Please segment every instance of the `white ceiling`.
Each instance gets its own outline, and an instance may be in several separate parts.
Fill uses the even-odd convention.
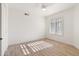
[[[38,9],[39,13],[40,11],[42,15],[42,12],[41,7],[42,9],[41,5],[43,4],[47,6],[48,7],[54,5],[56,3],[8,3],[8,7],[11,8],[20,10],[24,12],[28,12],[32,13],[33,11],[37,11]]]
[[[42,7],[40,6],[43,4],[48,7],[49,6],[54,5],[52,4],[56,4],[54,3],[8,3],[8,6],[14,8],[12,7],[17,8],[23,9],[28,8],[29,8],[33,7],[31,8],[36,7],[34,8],[38,7]]]
[[[69,8],[75,5],[74,3],[8,3],[8,6],[11,8],[15,8],[21,10],[30,10],[30,9],[34,10],[38,9],[38,12],[40,12],[40,10],[43,15],[48,15],[56,12],[59,11]],[[43,4],[47,6],[47,10],[45,11],[41,11],[41,4]]]

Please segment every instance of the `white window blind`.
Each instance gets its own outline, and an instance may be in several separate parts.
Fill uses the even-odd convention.
[[[61,17],[57,17],[59,18],[52,18],[51,21],[51,33],[53,34],[62,35],[63,33],[63,24],[64,26],[63,22],[63,18]]]

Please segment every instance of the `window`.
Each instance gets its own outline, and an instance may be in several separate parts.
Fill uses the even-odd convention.
[[[51,21],[51,33],[53,34],[62,35],[63,33],[63,21],[62,17],[57,17],[59,18],[52,18]]]
[[[56,25],[54,19],[51,23],[51,33],[54,34],[55,34],[56,30],[55,29]]]

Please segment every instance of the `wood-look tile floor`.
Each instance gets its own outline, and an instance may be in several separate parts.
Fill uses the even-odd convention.
[[[49,45],[51,46],[47,48],[44,48],[44,46],[41,47],[45,49],[41,49],[41,48],[38,50],[34,52],[31,48],[30,46],[29,48],[28,44],[33,42],[28,42],[14,45],[9,46],[7,51],[5,52],[5,56],[79,56],[79,49],[78,49],[73,46],[59,42],[53,40],[47,39],[43,39],[36,41],[32,41],[34,42],[42,41],[47,42],[48,46]],[[26,51],[25,50],[24,48],[24,51],[22,50],[23,46],[22,48],[21,45],[25,45]],[[42,43],[37,44],[39,45],[39,47],[42,45]],[[26,52],[28,52],[26,54],[22,52]],[[36,45],[35,43],[33,44],[30,45]],[[33,48],[35,48],[33,46],[31,47]],[[48,45],[48,43],[49,43],[49,44]],[[43,45],[44,45],[45,44],[43,44]],[[46,46],[47,46],[47,45],[46,44]],[[38,48],[37,46],[36,47]]]

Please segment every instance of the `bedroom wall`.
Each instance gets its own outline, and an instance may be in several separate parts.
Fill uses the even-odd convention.
[[[29,6],[30,11],[30,15],[28,16],[26,16],[24,15],[25,11],[23,10],[17,9],[20,7],[16,8],[9,7],[8,11],[9,9],[8,15],[9,15],[8,19],[9,18],[8,22],[9,28],[8,26],[9,31],[8,29],[9,35],[9,41],[8,39],[9,43],[8,41],[9,45],[20,43],[26,42],[34,40],[38,40],[39,39],[44,38],[45,34],[45,22],[43,18],[40,14],[38,10],[32,7],[30,8]]]
[[[74,10],[74,42],[76,47],[79,48],[79,4],[77,4]]]
[[[50,15],[45,17],[46,21],[46,27],[47,25],[46,29],[47,33],[46,31],[47,37],[47,38],[51,38],[50,39],[59,41],[65,43],[70,44],[74,46],[79,49],[79,25],[78,27],[79,23],[79,4],[76,4],[74,7],[64,10],[60,12],[58,12],[55,14]],[[50,20],[48,19],[52,16],[64,16],[64,33],[63,31],[64,34],[62,36],[56,35],[51,34],[50,31],[50,26],[49,28],[50,24]]]
[[[55,14],[50,15],[47,17],[46,18],[47,20],[46,23],[48,27],[47,28],[47,32],[46,35],[47,33],[47,38],[51,39],[62,42],[69,44],[73,44],[73,39],[74,41],[73,36],[73,8],[70,8],[59,12]],[[56,17],[61,17],[62,15],[64,22],[64,27],[63,25],[64,30],[63,31],[63,35],[59,35],[53,34],[50,33],[50,17],[53,17],[51,16]],[[48,18],[49,19],[47,19],[47,18]]]

